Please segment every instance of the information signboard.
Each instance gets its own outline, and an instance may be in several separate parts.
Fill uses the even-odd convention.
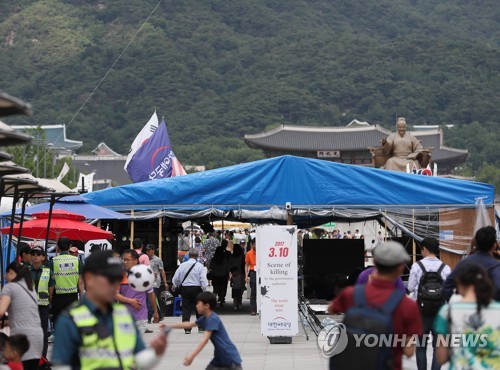
[[[273,337],[290,337],[298,334],[298,293],[297,270],[297,231],[295,226],[261,226],[256,229],[257,271],[257,294],[260,298],[261,332],[263,336]]]

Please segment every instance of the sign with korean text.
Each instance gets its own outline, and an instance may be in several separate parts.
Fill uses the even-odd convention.
[[[297,270],[297,230],[295,226],[263,226],[256,229],[257,271],[258,280],[257,293],[260,298],[261,334],[269,337],[280,336],[294,336],[298,334],[298,293]]]
[[[340,158],[340,151],[334,150],[330,150],[332,151],[317,151],[317,157],[320,158]]]

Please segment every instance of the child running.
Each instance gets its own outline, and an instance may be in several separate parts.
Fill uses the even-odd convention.
[[[184,360],[184,365],[187,366],[191,365],[194,359],[202,350],[209,340],[214,344],[214,357],[206,368],[208,370],[220,370],[225,369],[238,370],[242,369],[241,364],[242,360],[236,347],[230,339],[224,326],[218,315],[213,311],[216,306],[216,296],[210,292],[201,292],[196,299],[196,307],[198,314],[203,315],[195,322],[185,322],[169,325],[167,327],[178,329],[191,329],[197,326],[204,330],[204,335],[201,341],[196,347],[192,353],[186,356]]]
[[[23,365],[21,360],[23,355],[28,351],[30,345],[28,340],[26,336],[22,334],[13,335],[5,339],[5,346],[3,354],[3,358],[7,363],[3,365],[0,365],[0,370],[23,370]]]

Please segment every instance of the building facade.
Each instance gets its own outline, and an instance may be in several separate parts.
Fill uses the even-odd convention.
[[[275,129],[258,134],[250,135],[245,135],[244,140],[249,147],[263,150],[267,158],[285,155],[291,155],[328,160],[348,164],[367,166],[372,167],[372,155],[369,148],[380,146],[383,139],[389,136],[392,132],[378,125],[372,125],[354,120],[349,125],[342,127],[323,127],[283,125]],[[439,129],[421,130],[410,132],[420,140],[424,148],[432,148],[432,162],[437,164],[439,175],[449,174],[457,166],[465,162],[468,154],[467,150],[450,148],[443,145],[443,131]]]

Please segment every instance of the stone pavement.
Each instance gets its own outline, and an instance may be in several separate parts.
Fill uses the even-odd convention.
[[[268,370],[293,369],[324,370],[328,369],[328,360],[322,356],[317,346],[316,337],[312,331],[308,329],[309,341],[305,336],[302,326],[299,322],[299,335],[293,338],[292,344],[270,344],[268,339],[260,334],[260,321],[259,316],[251,316],[249,302],[244,294],[242,311],[233,311],[231,302],[230,293],[228,293],[227,304],[223,307],[219,307],[215,310],[220,316],[227,330],[230,337],[239,350],[243,361],[242,366],[245,370]],[[169,334],[167,350],[160,363],[156,368],[164,370],[188,368],[183,366],[183,359],[201,340],[203,334],[198,334],[195,328],[189,336],[182,330],[174,330]],[[213,356],[213,345],[209,342],[191,365],[189,369],[205,369]],[[409,359],[403,358],[403,370],[417,370],[415,356]],[[159,331],[159,324],[149,324],[149,328],[153,330],[154,334],[144,334],[144,339],[147,344]],[[181,321],[181,317],[167,317],[162,323],[173,323]],[[444,365],[441,370],[447,370],[449,365]],[[430,351],[428,351],[428,364],[430,364]],[[53,345],[49,345],[49,359],[51,350]],[[354,363],[352,369],[357,370]]]
[[[313,332],[308,342],[301,327],[299,336],[293,338],[292,344],[269,344],[269,340],[260,334],[260,321],[259,316],[251,316],[248,301],[246,301],[242,311],[232,311],[232,305],[228,304],[224,307],[216,309],[222,320],[230,337],[237,347],[243,360],[242,366],[245,370],[270,369],[328,369],[328,361],[320,354],[316,342],[316,338]],[[191,334],[185,334],[183,330],[175,330],[170,333],[168,348],[158,369],[180,369],[185,368],[182,364],[184,358],[201,340],[203,334],[198,334],[195,328]],[[205,369],[213,356],[213,347],[210,341],[191,365],[191,369]],[[170,323],[180,322],[181,317],[168,317],[163,322]],[[146,343],[155,334],[145,334]],[[156,331],[157,324],[153,324],[149,327]]]
[[[302,327],[299,323],[299,335],[293,338],[292,344],[270,344],[268,339],[260,335],[260,321],[259,316],[251,316],[249,304],[245,293],[243,310],[235,312],[232,308],[230,294],[228,294],[227,304],[223,307],[219,307],[215,310],[220,316],[227,330],[230,337],[239,350],[243,361],[242,366],[245,370],[261,370],[294,369],[323,370],[328,369],[328,360],[321,355],[316,343],[316,337],[313,332],[309,330],[309,339],[307,341]],[[180,369],[185,368],[182,363],[184,358],[201,340],[202,334],[198,334],[196,329],[193,329],[192,334],[184,334],[184,330],[175,330],[170,333],[168,349],[157,369]],[[205,369],[213,355],[213,345],[209,342],[191,365],[190,369]],[[417,370],[415,356],[409,359],[404,359],[402,367],[406,370]],[[168,317],[163,322],[172,323],[180,321],[181,317]],[[145,342],[149,340],[156,334],[145,334]],[[151,324],[150,328],[156,331],[158,324]],[[430,350],[428,356],[428,364],[430,364]],[[441,368],[445,370],[449,367],[445,365]]]

